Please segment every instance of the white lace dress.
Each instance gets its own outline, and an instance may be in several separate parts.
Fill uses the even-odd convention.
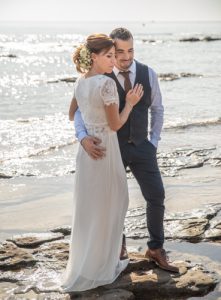
[[[76,160],[76,171],[74,189],[73,216],[69,258],[66,269],[62,277],[62,287],[64,291],[81,291],[90,289],[113,282],[117,277],[126,267],[129,261],[127,260],[120,261],[119,258],[121,249],[124,220],[128,206],[128,191],[125,171],[121,158],[116,132],[112,131],[108,125],[105,113],[105,105],[109,105],[115,103],[119,104],[117,89],[114,80],[104,75],[98,75],[88,78],[80,77],[75,85],[75,96],[89,135],[96,136],[102,140],[102,144],[106,149],[106,154],[105,158],[98,160],[92,160],[80,145]]]

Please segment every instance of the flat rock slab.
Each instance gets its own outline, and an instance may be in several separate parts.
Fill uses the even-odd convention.
[[[0,246],[0,270],[4,270],[19,269],[23,267],[29,266],[33,266],[36,262],[36,260],[32,254],[24,249],[18,247],[12,243],[10,242],[6,242],[1,245]],[[1,276],[2,274],[0,272],[0,282],[1,280]]]
[[[191,211],[175,213],[166,214],[164,219],[165,237],[166,240],[182,240],[191,242],[212,241],[221,241],[221,203],[212,203],[206,205],[200,209],[195,209]],[[146,226],[146,209],[143,207],[139,207],[128,210],[125,222],[125,230],[127,238],[137,239],[148,238],[148,232]]]
[[[62,239],[65,236],[61,233],[56,233],[48,232],[46,233],[30,233],[19,235],[15,235],[11,238],[6,240],[13,242],[18,246],[21,247],[25,247],[30,248],[38,246],[46,242]]]
[[[90,291],[73,293],[63,293],[59,286],[61,276],[67,263],[69,248],[69,239],[61,239],[63,240],[49,241],[34,248],[21,248],[11,242],[7,241],[1,245],[0,258],[0,263],[7,263],[7,269],[1,268],[0,273],[0,294],[1,298],[6,300],[19,299],[75,299],[94,300],[101,299],[105,300],[120,299],[124,300],[129,299],[149,299],[178,299],[181,297],[201,296],[207,294],[216,286],[217,280],[214,274],[206,270],[202,265],[191,263],[187,261],[176,261],[175,263],[179,268],[180,274],[172,273],[160,269],[152,262],[145,258],[142,254],[135,252],[129,254],[130,262],[127,268],[118,278],[113,284],[107,285]],[[23,263],[17,264],[16,271],[13,264],[7,262],[14,258],[18,257],[21,255],[20,259],[23,259]],[[33,259],[34,264],[30,264]]]

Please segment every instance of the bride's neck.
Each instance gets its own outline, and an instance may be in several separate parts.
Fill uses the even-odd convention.
[[[92,67],[85,75],[87,77],[88,77],[100,74],[104,74],[104,72],[103,72],[97,68],[96,67]]]

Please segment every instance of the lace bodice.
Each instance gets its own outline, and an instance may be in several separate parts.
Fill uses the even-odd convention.
[[[105,105],[109,105],[113,103],[119,104],[119,98],[115,81],[112,79],[104,75],[97,75],[87,78],[81,77],[76,81],[74,89],[74,95],[77,101],[80,110],[86,127],[89,132],[91,128],[101,131],[108,128],[108,124],[105,112]]]

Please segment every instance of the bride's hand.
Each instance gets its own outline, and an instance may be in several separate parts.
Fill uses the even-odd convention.
[[[143,88],[142,84],[136,84],[134,88],[128,91],[127,95],[126,96],[126,102],[132,107],[137,104],[142,97],[144,92],[143,89]]]

